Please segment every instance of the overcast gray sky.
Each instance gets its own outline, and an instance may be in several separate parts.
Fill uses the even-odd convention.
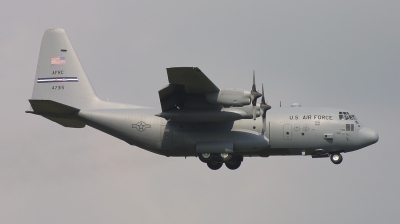
[[[1,102],[0,179],[0,223],[338,223],[400,223],[399,135],[400,1],[155,1],[61,1],[57,0],[21,1],[3,0],[0,9],[0,98]],[[55,27],[65,29],[99,97],[104,99],[159,108],[158,90],[167,84],[166,67],[181,66],[198,66],[218,87],[234,87],[250,89],[252,70],[256,70],[258,84],[264,83],[269,104],[276,108],[281,100],[284,107],[296,102],[306,106],[326,106],[343,108],[357,115],[363,124],[378,131],[380,138],[378,143],[361,150],[344,155],[344,162],[338,166],[325,159],[314,159],[303,157],[246,158],[240,169],[233,171],[223,168],[217,172],[210,170],[196,158],[166,158],[132,146],[89,127],[82,129],[68,129],[41,117],[23,113],[29,106],[41,40],[44,30]]]

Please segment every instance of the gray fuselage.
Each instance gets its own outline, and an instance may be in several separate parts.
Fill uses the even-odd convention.
[[[131,144],[155,153],[167,156],[196,156],[199,151],[199,144],[208,143],[231,142],[233,146],[233,153],[245,156],[294,155],[315,155],[334,152],[349,152],[365,147],[376,142],[379,137],[375,131],[361,125],[354,115],[339,117],[339,113],[346,110],[330,108],[296,107],[285,107],[281,108],[274,108],[268,111],[265,134],[261,137],[262,127],[261,118],[255,119],[244,119],[232,122],[174,122],[152,115],[156,113],[147,109],[123,109],[81,110],[78,115],[82,121],[92,127],[114,136]]]

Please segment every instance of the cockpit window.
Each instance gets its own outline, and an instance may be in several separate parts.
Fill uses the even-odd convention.
[[[339,112],[339,119],[342,120],[354,120],[357,122],[355,123],[359,123],[357,121],[357,119],[355,115],[351,115],[347,112]]]

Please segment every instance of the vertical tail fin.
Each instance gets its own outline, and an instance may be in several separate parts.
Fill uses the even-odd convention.
[[[34,85],[32,97],[33,100],[51,100],[66,105],[77,108],[82,108],[89,107],[99,101],[70,42],[66,33],[62,28],[48,29],[44,34],[41,45],[38,63]]]

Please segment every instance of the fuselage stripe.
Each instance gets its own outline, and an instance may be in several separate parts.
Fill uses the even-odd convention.
[[[51,77],[47,78],[38,78],[37,83],[45,83],[62,82],[78,82],[78,78],[76,77]]]

